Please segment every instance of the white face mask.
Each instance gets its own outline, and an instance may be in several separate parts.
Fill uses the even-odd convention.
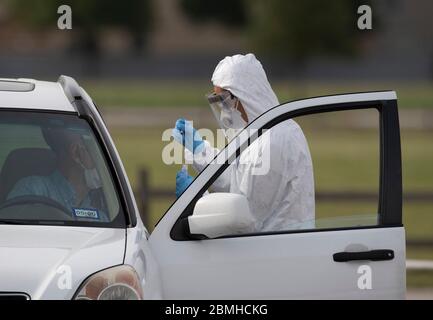
[[[245,127],[246,127],[247,123],[242,117],[242,115],[239,110],[235,109],[234,109],[230,112],[222,112],[220,122],[223,126],[224,132],[228,140],[229,141],[233,140],[234,137]]]
[[[102,183],[98,172],[96,168],[88,169],[83,165],[81,161],[76,159],[75,162],[77,163],[83,168],[86,185],[89,189],[98,189],[102,187]]]
[[[242,118],[242,114],[238,109],[239,99],[230,94],[230,93],[226,91],[220,94],[212,94],[207,96],[212,110],[217,120],[224,132],[228,140],[231,141],[248,123]]]
[[[242,116],[241,112],[237,109],[232,109],[231,112],[226,112],[225,110],[221,112],[221,116],[220,120],[224,127],[223,129],[243,129],[247,124],[247,123],[242,117]]]
[[[89,189],[98,189],[102,187],[102,183],[98,172],[97,172],[96,168],[92,168],[94,169],[84,169],[84,173],[86,184]]]

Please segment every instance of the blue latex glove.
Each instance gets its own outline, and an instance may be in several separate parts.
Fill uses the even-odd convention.
[[[177,172],[176,179],[176,197],[179,198],[180,196],[192,182],[193,181],[193,177],[189,175],[186,166],[183,166],[181,170]]]
[[[193,128],[190,122],[182,118],[176,121],[176,125],[172,132],[172,135],[175,140],[180,143],[189,150],[193,153],[201,152],[204,146],[204,142],[201,136],[196,129]]]

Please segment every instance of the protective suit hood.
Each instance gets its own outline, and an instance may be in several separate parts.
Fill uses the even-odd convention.
[[[213,85],[229,91],[239,99],[243,106],[247,114],[249,122],[251,122],[266,111],[273,107],[277,106],[279,102],[270,85],[262,65],[252,53],[244,55],[236,55],[224,58],[217,66],[214,72],[211,80]]]

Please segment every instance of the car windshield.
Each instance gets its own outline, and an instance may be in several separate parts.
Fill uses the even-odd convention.
[[[74,114],[44,113],[20,111],[16,112],[0,111],[0,224],[44,224],[113,227],[124,227],[125,221],[114,182],[102,150],[88,122]]]

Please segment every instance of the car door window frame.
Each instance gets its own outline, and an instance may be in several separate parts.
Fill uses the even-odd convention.
[[[379,113],[380,133],[380,155],[378,221],[378,225],[337,228],[275,231],[226,236],[222,238],[271,235],[276,234],[299,233],[359,229],[365,229],[391,227],[402,227],[402,179],[400,133],[397,104],[397,100],[394,92],[388,91],[386,92],[373,92],[319,97],[294,101],[282,104],[267,111],[248,125],[246,129],[258,129],[260,134],[251,136],[255,139],[261,135],[262,130],[269,129],[282,122],[297,117],[330,112],[367,109],[377,109]],[[189,233],[189,229],[187,217],[192,215],[196,202],[201,198],[203,194],[215,181],[229,165],[229,159],[238,158],[246,143],[252,143],[254,140],[250,140],[251,134],[239,144],[233,141],[216,156],[215,160],[227,153],[226,159],[200,189],[178,217],[171,229],[170,236],[173,240],[179,241],[194,240]],[[193,183],[200,183],[200,177],[208,170],[207,166],[197,177]],[[310,106],[296,108],[296,103],[310,103]],[[287,108],[290,109],[274,116],[272,114]],[[257,128],[257,123],[265,122]],[[194,192],[189,188],[184,192]],[[327,100],[331,100],[331,103],[322,103]],[[331,98],[336,98],[333,104]],[[360,95],[358,100],[356,95]]]

